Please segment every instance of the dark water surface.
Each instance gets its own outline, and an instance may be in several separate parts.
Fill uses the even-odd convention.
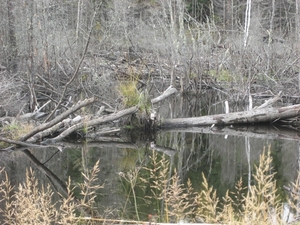
[[[155,151],[159,158],[165,157],[170,164],[170,173],[174,173],[175,168],[183,183],[190,179],[195,190],[199,190],[202,182],[202,172],[207,177],[208,183],[216,189],[219,196],[224,195],[226,190],[233,188],[236,182],[242,177],[245,184],[252,181],[248,179],[248,175],[254,173],[254,164],[258,162],[259,157],[264,148],[270,148],[278,187],[281,192],[281,196],[284,200],[285,193],[283,186],[294,180],[299,166],[299,158],[300,150],[298,141],[266,138],[266,135],[246,136],[236,136],[224,133],[218,134],[202,133],[192,130],[183,131],[179,130],[166,131],[162,130],[157,133],[154,139],[140,138],[136,134],[129,143],[126,139],[122,146],[116,142],[99,143],[88,142],[84,144],[73,144],[62,152],[58,152],[54,149],[31,150],[32,154],[46,167],[52,171],[61,181],[66,182],[69,175],[74,183],[83,181],[81,172],[86,173],[93,167],[97,160],[100,160],[100,172],[98,176],[99,183],[104,185],[104,188],[99,190],[97,198],[97,203],[102,215],[106,217],[137,219],[132,196],[130,189],[129,174],[135,172],[141,172],[143,167],[149,166],[151,157]],[[159,120],[164,118],[187,117],[219,113],[223,113],[223,107],[224,103],[220,96],[207,95],[205,99],[194,98],[188,99],[177,97],[164,102],[161,106],[156,106],[160,116]],[[6,168],[13,184],[24,181],[26,168],[33,167],[38,179],[42,184],[48,184],[49,180],[45,174],[28,156],[21,152],[2,153],[1,166]],[[142,187],[142,181],[137,181],[135,192],[141,219],[146,219],[148,214],[155,214],[158,210],[152,205],[147,205],[144,200],[147,193]],[[231,111],[244,110],[242,106],[233,103],[234,107]],[[147,178],[144,171],[143,177]]]

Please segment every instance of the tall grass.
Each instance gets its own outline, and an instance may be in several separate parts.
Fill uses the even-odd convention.
[[[121,100],[122,100],[122,105],[126,107],[138,106],[141,111],[144,112],[149,110],[150,108],[150,103],[149,99],[148,92],[147,90],[140,91],[142,90],[138,88],[140,76],[139,73],[136,73],[129,69],[128,74],[129,75],[128,79],[119,80],[119,83],[117,87],[117,91]]]
[[[278,189],[276,187],[275,173],[272,166],[272,158],[270,154],[270,148],[264,150],[260,157],[259,161],[252,178],[252,185],[245,187],[241,179],[236,183],[234,191],[227,191],[224,197],[219,198],[215,189],[209,185],[204,174],[202,174],[203,181],[199,192],[194,191],[190,180],[184,185],[176,171],[169,167],[169,164],[165,157],[159,155],[154,151],[150,157],[151,165],[145,168],[146,173],[141,171],[140,175],[141,183],[146,184],[145,193],[145,202],[149,207],[149,211],[156,212],[155,221],[162,222],[178,222],[182,221],[195,222],[202,222],[224,224],[286,224],[283,220],[283,204],[279,199]],[[297,180],[291,184],[291,193],[288,201],[290,206],[294,213],[299,212],[300,196],[299,174]],[[170,170],[172,170],[172,174],[170,176]]]
[[[143,205],[152,206],[152,211],[157,213],[148,216],[147,220],[153,222],[179,222],[183,220],[191,223],[198,222],[225,224],[287,224],[283,219],[283,204],[279,200],[276,187],[275,173],[272,167],[272,159],[269,148],[262,153],[258,164],[255,168],[252,185],[245,188],[241,179],[236,183],[234,192],[227,191],[224,197],[219,198],[215,189],[208,184],[206,177],[202,174],[203,180],[200,191],[195,191],[190,180],[185,184],[181,181],[177,171],[173,170],[166,158],[153,151],[149,161],[150,166],[133,168],[126,173],[120,173],[121,180],[129,184],[129,192],[134,208],[136,221],[126,221],[138,223],[142,214],[140,207],[141,197],[136,194],[138,189],[144,191]],[[92,224],[101,222],[120,223],[126,222],[120,218],[113,220],[101,219],[101,214],[95,206],[96,191],[103,186],[98,184],[97,177],[99,170],[99,160],[92,169],[83,174],[84,181],[74,187],[71,186],[71,179],[67,183],[67,197],[62,197],[58,202],[53,202],[54,193],[49,186],[40,185],[32,169],[26,170],[26,180],[16,186],[12,185],[4,169],[0,170],[5,178],[0,184],[0,198],[4,207],[0,209],[1,216],[4,220],[2,224]],[[299,205],[300,199],[300,172],[297,179],[290,186],[290,194],[288,199],[289,207],[296,216],[300,211]],[[75,188],[79,188],[81,197],[75,199],[74,194]]]
[[[54,192],[51,190],[50,185],[46,186],[40,185],[38,180],[36,179],[34,171],[31,168],[26,171],[26,179],[24,183],[21,183],[17,186],[12,186],[6,173],[2,168],[1,173],[5,173],[5,179],[1,182],[0,187],[1,199],[4,203],[4,208],[0,209],[1,216],[3,219],[2,224],[12,225],[27,224],[65,224],[88,224],[81,221],[87,215],[91,216],[95,199],[95,192],[103,186],[96,184],[99,164],[99,160],[88,174],[82,174],[84,178],[84,182],[78,185],[81,191],[82,199],[75,199],[74,192],[75,187],[71,187],[71,180],[69,179],[67,183],[67,189],[68,197],[66,198],[62,197],[58,202],[53,202],[53,198]]]
[[[133,80],[126,81],[122,81],[118,86],[118,90],[122,99],[123,105],[127,107],[138,105],[140,101],[140,93],[137,88],[137,80],[135,79],[131,79]]]

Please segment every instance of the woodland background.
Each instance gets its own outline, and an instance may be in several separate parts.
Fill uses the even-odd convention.
[[[300,87],[298,75],[299,67],[299,0],[242,1],[232,0],[192,0],[188,1],[178,0],[67,0],[63,1],[49,0],[1,0],[0,17],[0,77],[0,116],[10,115],[15,116],[19,113],[32,112],[49,100],[53,103],[52,109],[62,96],[67,102],[71,95],[79,99],[91,96],[97,96],[113,107],[118,106],[118,93],[115,89],[115,82],[120,77],[136,76],[149,82],[153,77],[167,79],[170,83],[179,87],[181,91],[191,90],[200,91],[199,83],[216,82],[228,82],[232,84],[224,87],[228,93],[232,91],[237,92],[239,97],[260,91],[284,91],[283,95],[290,96],[296,95]],[[63,91],[69,81],[71,85]]]

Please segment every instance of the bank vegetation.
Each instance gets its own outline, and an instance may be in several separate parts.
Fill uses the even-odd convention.
[[[135,168],[125,173],[119,173],[120,180],[127,188],[128,199],[135,208],[133,215],[127,211],[127,216],[123,215],[122,219],[109,217],[109,211],[103,216],[95,206],[96,198],[100,198],[99,191],[102,187],[97,179],[97,173],[99,173],[99,160],[92,169],[82,174],[84,181],[74,186],[69,178],[65,186],[66,191],[65,196],[61,195],[60,201],[52,201],[55,194],[49,186],[43,186],[36,178],[32,169],[28,169],[26,173],[26,181],[13,187],[3,167],[1,171],[6,177],[0,184],[1,200],[5,207],[0,209],[0,214],[4,224],[125,224],[175,224],[184,222],[188,224],[285,224],[299,224],[297,216],[299,212],[299,172],[296,181],[285,188],[289,196],[284,200],[288,205],[282,202],[279,192],[272,166],[272,158],[270,154],[270,149],[265,149],[261,155],[253,177],[253,182],[245,187],[242,178],[238,181],[233,191],[227,191],[225,197],[219,198],[214,187],[209,185],[204,175],[201,176],[203,180],[199,191],[194,190],[193,185],[189,180],[184,184],[175,170],[170,174],[168,160],[159,157],[155,150],[150,157],[150,163],[147,167]],[[146,205],[150,211],[155,208],[156,214],[144,215],[139,204]],[[138,199],[134,193],[139,190],[143,190],[145,199]]]

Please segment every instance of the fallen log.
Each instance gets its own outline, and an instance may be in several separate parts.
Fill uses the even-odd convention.
[[[171,95],[175,93],[177,93],[177,89],[175,87],[171,86],[169,86],[161,95],[151,100],[151,103],[154,104],[159,102],[163,100]]]
[[[73,132],[75,131],[83,128],[86,127],[94,126],[100,124],[105,123],[116,120],[127,115],[129,115],[135,113],[138,109],[138,107],[136,106],[130,108],[122,110],[116,113],[106,116],[90,120],[91,121],[81,122],[70,127],[64,131],[56,137],[51,139],[48,139],[40,143],[45,144],[54,143],[63,139]]]
[[[37,140],[42,140],[44,136],[45,137],[48,136],[56,132],[61,128],[65,130],[67,126],[68,127],[69,127],[75,124],[80,122],[82,120],[81,116],[78,116],[73,119],[67,118],[60,122],[47,129],[44,130],[36,134],[27,140],[28,142],[32,142],[33,143],[39,141]]]
[[[295,105],[278,108],[264,108],[254,109],[250,111],[235,112],[226,114],[221,114],[211,115],[199,117],[183,118],[167,119],[163,120],[160,124],[162,128],[179,127],[207,126],[216,125],[221,126],[237,124],[249,124],[258,123],[273,122],[284,119],[296,117],[300,115],[300,104]]]

